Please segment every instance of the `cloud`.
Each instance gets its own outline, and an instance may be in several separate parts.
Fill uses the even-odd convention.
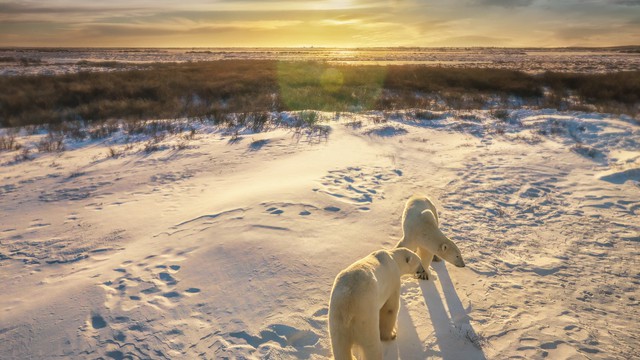
[[[80,5],[53,6],[35,3],[9,2],[0,4],[0,14],[58,14],[73,13],[102,12],[116,11],[120,12],[139,11],[147,8],[139,6],[120,6],[98,5],[88,5],[84,4]]]
[[[638,15],[628,7],[640,5],[640,0],[362,0],[184,0],[180,2],[165,0],[110,0],[106,2],[93,2],[82,0],[8,0],[0,0],[0,45],[99,46],[296,46],[304,45],[337,46],[564,46],[582,42],[598,45],[615,45],[630,42],[632,37],[638,34]]]
[[[526,7],[531,5],[536,1],[534,0],[480,0],[479,3],[485,5],[504,7],[510,8],[515,7]]]
[[[464,35],[462,36],[458,36],[448,37],[443,39],[430,42],[429,46],[445,46],[464,47],[477,46],[477,44],[484,44],[481,46],[513,46],[514,40],[510,38],[502,37],[497,37],[477,35]]]
[[[615,4],[629,6],[640,6],[640,0],[617,0],[613,1]]]
[[[617,31],[617,29],[613,29],[608,27],[594,26],[586,26],[569,26],[564,28],[558,29],[555,33],[558,38],[566,40],[586,40],[592,38],[596,36],[600,36]]]
[[[637,45],[640,38],[640,26],[626,22],[602,25],[589,25],[585,24],[577,25],[571,25],[554,30],[554,37],[568,46],[596,46],[633,45]]]

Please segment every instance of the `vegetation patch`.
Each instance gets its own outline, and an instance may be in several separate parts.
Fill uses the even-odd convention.
[[[84,123],[115,119],[129,121],[134,128],[140,120],[187,118],[230,125],[235,122],[252,123],[258,131],[266,124],[267,114],[276,111],[344,111],[389,110],[416,108],[434,110],[497,108],[493,116],[507,119],[510,106],[515,96],[519,107],[586,110],[629,114],[636,117],[640,111],[640,71],[598,74],[546,73],[538,75],[503,69],[445,68],[416,65],[369,66],[338,65],[319,62],[286,62],[255,60],[236,60],[189,63],[153,64],[144,69],[108,72],[82,72],[77,74],[0,77],[0,127],[61,123],[72,121]],[[113,62],[100,63],[80,62],[78,66],[97,66],[118,68],[121,64]],[[107,127],[88,134],[77,134],[97,138],[110,133]],[[437,120],[438,114],[424,111],[417,117],[426,120]],[[228,114],[243,114],[243,119]]]

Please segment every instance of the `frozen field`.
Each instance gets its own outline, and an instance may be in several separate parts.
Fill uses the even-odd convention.
[[[640,51],[634,47],[621,48],[583,49],[576,48],[560,49],[535,49],[474,48],[466,49],[444,48],[370,48],[363,49],[299,48],[261,48],[255,49],[233,48],[157,49],[66,49],[44,48],[38,49],[10,48],[0,49],[0,75],[47,74],[75,73],[81,71],[112,71],[116,69],[144,68],[146,64],[157,62],[175,62],[250,59],[294,61],[316,60],[361,65],[421,64],[450,67],[496,68],[518,70],[534,73],[548,71],[594,73],[621,71],[640,70]]]
[[[106,359],[293,359],[322,359],[330,354],[327,332],[328,299],[334,275],[354,261],[379,248],[394,246],[401,235],[400,219],[405,200],[414,193],[426,193],[438,204],[443,230],[459,245],[468,267],[462,269],[436,262],[437,280],[404,279],[397,341],[385,344],[385,359],[629,359],[638,356],[640,305],[640,128],[634,119],[593,113],[568,113],[552,111],[513,111],[502,121],[481,110],[466,112],[421,112],[321,113],[322,123],[296,131],[288,126],[298,114],[278,113],[266,131],[257,133],[244,129],[220,129],[206,123],[191,123],[195,131],[158,137],[151,148],[149,135],[133,135],[121,130],[101,140],[65,140],[64,152],[42,153],[32,149],[45,133],[19,133],[16,140],[32,150],[27,161],[16,151],[0,151],[0,332],[1,359],[101,358]]]

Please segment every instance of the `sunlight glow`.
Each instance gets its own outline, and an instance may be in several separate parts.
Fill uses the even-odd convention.
[[[326,1],[313,2],[310,8],[314,10],[331,10],[350,9],[355,7],[353,1],[347,0],[324,0]]]

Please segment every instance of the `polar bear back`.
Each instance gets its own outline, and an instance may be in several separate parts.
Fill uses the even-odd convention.
[[[407,224],[407,218],[413,218],[418,217],[425,210],[430,210],[433,214],[436,220],[436,225],[439,225],[438,214],[436,207],[433,203],[426,195],[416,194],[411,197],[407,202],[405,208],[403,212],[402,221],[403,225]],[[406,231],[408,229],[402,229]]]
[[[375,294],[375,298],[374,305],[380,307],[385,303],[390,295],[397,286],[401,275],[398,265],[388,251],[377,251],[354,263],[340,273],[337,277],[333,288],[340,291],[338,292],[334,291],[337,301],[339,297],[354,297],[353,301],[370,303],[372,299],[355,299],[359,298],[358,294]],[[332,301],[334,298],[334,294],[332,294]]]
[[[329,309],[329,330],[331,338],[332,353],[337,360],[353,360],[352,348],[356,343],[364,352],[365,359],[382,359],[382,339],[392,339],[395,335],[393,328],[396,323],[402,275],[417,272],[421,267],[419,256],[407,248],[396,248],[388,250],[379,250],[354,263],[339,273],[335,280],[331,294]]]
[[[401,246],[405,246],[412,250],[416,250],[418,244],[414,242],[423,236],[424,233],[429,233],[438,228],[439,224],[437,212],[435,206],[429,198],[423,195],[413,195],[407,202],[402,216],[403,238],[406,242]],[[423,216],[422,212],[428,209],[433,215],[435,219],[435,223],[430,222],[425,220],[430,218]]]

